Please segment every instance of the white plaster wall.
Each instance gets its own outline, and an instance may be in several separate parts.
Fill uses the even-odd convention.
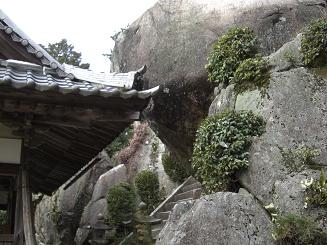
[[[16,164],[20,164],[21,152],[21,146],[22,140],[18,139],[12,139],[4,138],[0,138],[0,163]]]

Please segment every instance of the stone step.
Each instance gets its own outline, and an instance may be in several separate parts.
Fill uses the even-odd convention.
[[[162,228],[157,228],[159,229],[155,229],[151,230],[151,234],[153,239],[156,240],[157,240],[159,233],[161,232]]]
[[[164,209],[166,211],[171,211],[176,204],[180,202],[188,201],[193,200],[193,198],[189,198],[187,199],[183,199],[176,202],[169,202],[165,204]]]
[[[182,188],[181,192],[185,192],[195,189],[201,188],[203,186],[198,182],[190,184],[189,184],[183,187]]]
[[[160,224],[162,223],[162,219],[159,219],[150,217],[149,221],[148,222],[151,226],[155,225]]]
[[[164,223],[160,223],[160,224],[153,225],[151,226],[151,230],[162,229],[163,228],[165,224]]]
[[[187,185],[190,185],[195,183],[199,183],[193,176],[187,183]]]
[[[159,212],[155,214],[155,217],[162,220],[167,220],[168,219],[171,212],[170,211],[166,211],[164,212]]]
[[[192,198],[192,199],[196,199],[200,197],[201,195],[202,190],[201,188],[197,188],[197,189],[192,190],[178,194],[173,198],[175,202],[179,201],[180,200]]]

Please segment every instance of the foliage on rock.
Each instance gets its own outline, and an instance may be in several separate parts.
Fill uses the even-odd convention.
[[[155,207],[158,203],[160,199],[159,192],[160,192],[159,181],[158,176],[153,172],[149,170],[144,170],[137,174],[135,178],[135,185],[137,192],[137,193],[140,197],[140,198],[147,206],[148,213],[149,213],[154,210]]]
[[[293,149],[289,148],[280,148],[283,163],[287,169],[291,172],[298,172],[308,167],[312,167],[315,163],[315,158],[319,156],[320,155],[320,151],[316,149],[312,148],[309,147],[303,144],[299,145]]]
[[[268,70],[268,61],[259,56],[254,58],[249,58],[243,61],[238,67],[235,72],[233,80],[235,84],[235,93],[241,93],[247,90],[251,90],[263,88],[266,88],[269,83],[270,76]]]
[[[306,190],[305,205],[314,206],[320,206],[327,207],[327,181],[325,176],[323,172],[321,172],[319,180],[313,180],[306,186]]]
[[[246,111],[238,112],[231,111],[209,117],[203,121],[198,130],[197,133],[193,151],[192,165],[197,177],[205,188],[207,193],[211,193],[215,192],[228,190],[236,172],[246,169],[249,165],[248,158],[248,150],[252,142],[252,137],[261,135],[264,131],[265,124],[262,118]]]
[[[132,136],[131,140],[130,140],[128,145],[118,152],[116,158],[119,163],[122,164],[130,165],[131,164],[137,150],[140,148],[144,141],[148,131],[147,130],[148,124],[146,123],[142,123],[136,126],[135,127]]]
[[[213,49],[208,58],[208,63],[205,67],[208,73],[209,80],[217,84],[224,83],[222,84],[228,85],[234,75],[234,73],[241,62],[246,59],[254,56],[256,51],[256,39],[254,33],[251,29],[246,27],[244,28],[237,27],[229,30],[228,33],[219,38],[213,46]]]
[[[190,174],[183,166],[183,164],[176,162],[173,158],[169,152],[165,152],[162,157],[162,164],[165,172],[173,182],[182,183],[186,178],[190,176]]]
[[[130,140],[133,134],[133,130],[132,126],[129,126],[121,133],[115,138],[113,142],[106,147],[106,149],[105,149],[109,157],[113,157],[115,154],[116,153],[120,151],[124,148],[128,146]]]
[[[301,42],[301,51],[303,55],[304,64],[313,67],[319,66],[323,65],[327,63],[327,19],[317,19],[319,20],[312,21],[307,28],[303,35]]]
[[[121,183],[114,186],[108,190],[107,197],[107,201],[108,207],[107,205],[108,213],[107,220],[108,224],[112,226],[112,227],[116,227],[122,224],[122,222],[132,220],[135,207],[136,198],[134,188],[130,184],[126,183]]]
[[[273,235],[279,245],[306,245],[310,244],[319,245],[327,244],[327,234],[322,232],[315,224],[314,222],[308,219],[297,216],[293,214],[289,214],[277,217],[274,223]]]

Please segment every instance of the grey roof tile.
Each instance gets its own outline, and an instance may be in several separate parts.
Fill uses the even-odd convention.
[[[57,74],[62,77],[69,76],[64,70],[63,66],[44,50],[41,46],[37,44],[22,31],[0,8],[0,31],[2,31],[12,39],[16,43],[25,47],[26,51],[31,54],[35,55],[35,57],[39,59],[41,64],[48,66],[56,70]]]
[[[71,68],[70,71],[74,72],[78,71],[78,75],[73,79],[65,78],[61,78],[51,69],[43,69],[43,67],[30,63],[11,60],[0,60],[0,84],[9,84],[13,87],[19,89],[27,87],[32,87],[39,91],[57,91],[62,94],[75,93],[85,96],[96,95],[104,97],[119,96],[124,99],[135,97],[142,99],[147,99],[156,93],[159,89],[159,87],[143,91],[138,91],[132,88],[135,79],[139,79],[140,73],[137,71],[126,73],[100,74],[87,70],[83,71],[79,71],[80,68]],[[80,80],[78,78],[87,80]]]

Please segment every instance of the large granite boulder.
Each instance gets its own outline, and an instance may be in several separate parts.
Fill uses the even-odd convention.
[[[50,244],[74,244],[74,239],[77,228],[78,229],[81,217],[85,207],[91,199],[94,187],[100,175],[112,168],[113,164],[105,155],[100,154],[99,156],[101,159],[95,166],[88,171],[71,186],[66,190],[60,189],[51,196],[44,196],[40,203],[37,206],[35,212],[35,228],[39,243]]]
[[[109,188],[118,183],[123,182],[127,182],[128,179],[126,166],[121,164],[113,168],[109,171],[101,175],[97,181],[92,195],[91,201],[94,202],[102,198],[106,198],[107,193]]]
[[[171,215],[166,225],[160,233],[156,244],[163,245],[171,244],[178,245],[187,245],[191,244],[195,245],[210,244],[214,245],[225,244],[233,245],[246,244],[256,245],[267,244],[265,245],[275,244],[272,235],[272,223],[270,218],[265,209],[263,209],[251,195],[243,195],[235,193],[225,192],[219,192],[214,194],[202,197],[192,203],[184,202],[175,206]]]
[[[117,35],[115,47],[113,51],[112,71],[127,71],[137,69],[145,64],[149,67],[145,77],[149,82],[150,86],[162,85],[161,93],[153,99],[153,103],[150,109],[149,117],[153,122],[152,126],[157,130],[160,138],[182,158],[188,158],[191,154],[195,131],[201,118],[205,117],[209,105],[211,89],[204,67],[207,62],[207,57],[215,40],[233,26],[248,26],[253,28],[258,36],[260,49],[265,54],[270,54],[292,39],[307,22],[314,18],[326,15],[326,0],[246,0],[241,1],[229,0],[212,1],[204,0],[177,1],[172,0],[160,0],[125,30]]]

